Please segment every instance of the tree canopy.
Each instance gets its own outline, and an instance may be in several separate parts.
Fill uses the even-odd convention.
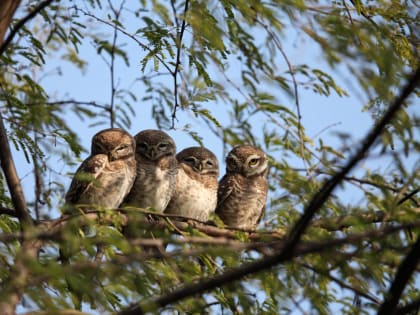
[[[418,199],[420,174],[419,85],[420,6],[413,0],[272,1],[188,0],[183,1],[67,0],[19,1],[7,0],[0,2],[0,286],[0,314],[187,314],[333,314],[415,314],[420,306],[420,203]],[[96,209],[64,215],[64,195],[74,171],[88,153],[89,136],[106,127],[120,127],[134,134],[147,126],[173,132],[176,142],[207,146],[211,142],[221,163],[232,146],[247,143],[259,146],[269,155],[269,197],[264,218],[255,232],[225,227],[215,214],[210,223],[158,213],[150,209]],[[340,100],[351,99],[355,107],[368,115],[372,125],[359,137],[338,125],[325,127],[315,136],[307,132],[311,122],[326,114],[317,103],[335,99],[334,110],[340,111]],[[60,262],[58,250],[65,245],[73,254],[67,263]],[[311,106],[319,117],[307,117],[302,113]],[[354,131],[360,131],[359,121],[354,121]],[[147,251],[145,245],[159,250]]]

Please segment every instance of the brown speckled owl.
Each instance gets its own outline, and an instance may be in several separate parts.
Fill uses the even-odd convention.
[[[199,147],[191,147],[185,149],[178,153],[176,157],[178,161],[179,166],[174,194],[164,213],[176,214],[181,216],[193,218],[202,221],[207,221],[211,213],[215,211],[217,200],[217,193],[219,168],[217,158],[212,152],[205,148]]]
[[[268,186],[266,178],[268,167],[267,158],[264,152],[260,149],[251,145],[241,145],[233,148],[226,158],[226,173],[220,181],[218,191],[218,201],[216,213],[227,226],[247,230],[254,230],[257,226],[264,213],[267,196]]]
[[[91,204],[111,208],[115,208],[119,207],[125,197],[129,192],[134,182],[136,172],[135,149],[135,143],[133,137],[124,130],[118,128],[104,129],[92,137],[91,152],[89,157],[85,159],[76,172],[70,186],[65,198],[66,204],[79,205],[84,205]]]
[[[131,191],[124,202],[124,206],[132,206],[142,208],[151,207],[161,212],[164,211],[172,196],[175,185],[177,171],[176,146],[173,140],[169,135],[162,131],[149,129],[141,131],[134,137],[136,142],[137,176]]]

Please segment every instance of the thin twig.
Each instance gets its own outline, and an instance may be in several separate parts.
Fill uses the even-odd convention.
[[[173,75],[174,91],[174,106],[171,117],[171,129],[175,128],[176,113],[179,106],[178,101],[178,84],[177,79],[180,65],[181,61],[181,53],[183,44],[182,41],[186,26],[186,17],[189,5],[189,0],[186,0],[185,3],[183,16],[180,30],[177,29],[177,35],[176,40],[177,52],[175,64],[175,68],[172,74]],[[179,24],[177,15],[175,18],[177,27]]]
[[[118,28],[116,23],[114,21],[114,27],[112,43],[111,51],[110,53],[111,59],[110,68],[109,66],[110,73],[111,87],[110,106],[109,110],[110,116],[110,127],[113,128],[115,121],[115,114],[114,112],[116,87],[115,84],[115,50],[117,41],[118,33]],[[121,12],[126,1],[122,1],[118,10],[114,8],[110,0],[108,0],[109,6],[110,4],[111,9],[115,16],[115,20],[118,21],[120,17]]]
[[[313,271],[328,278],[339,285],[341,287],[352,291],[358,295],[363,297],[372,302],[376,304],[380,304],[380,301],[373,296],[368,293],[365,292],[358,288],[352,286],[346,283],[342,280],[334,276],[328,271],[324,271],[318,268],[311,266],[307,264],[302,264],[304,267]]]
[[[354,24],[353,19],[351,15],[350,11],[347,5],[346,0],[343,0],[342,2],[346,11],[348,17],[351,24]]]
[[[301,123],[302,117],[300,107],[299,95],[298,90],[298,86],[295,74],[294,68],[282,46],[280,41],[276,34],[271,30],[267,24],[262,21],[257,20],[258,23],[263,26],[263,27],[273,40],[274,43],[281,54],[286,63],[290,73],[292,79],[295,97],[295,104],[297,112],[297,118],[298,137],[300,145],[300,153],[306,169],[307,169],[310,176],[311,167],[309,161],[305,157],[304,151],[305,147],[304,140],[303,128]]]
[[[140,47],[152,53],[154,53],[154,50],[149,47],[136,38],[134,34],[131,34],[125,30],[120,27],[119,27],[88,12],[74,5],[74,9],[83,13],[83,14],[96,20],[113,28],[117,28],[119,32],[120,32],[136,42]],[[157,54],[154,54],[154,57],[164,66],[171,75],[173,75],[173,72],[169,66],[162,58],[162,57]]]
[[[41,175],[40,168],[35,151],[31,156],[34,167],[33,170],[35,186],[34,188],[35,198],[34,205],[35,219],[38,220],[40,219],[40,214],[39,205],[41,200],[42,184],[43,183]],[[34,145],[37,146],[38,138],[37,134],[38,133],[34,132]]]
[[[350,1],[353,5],[357,11],[360,11],[360,14],[370,22],[373,26],[377,27],[377,26],[376,22],[372,19],[372,17],[366,14],[363,7],[361,10],[358,10],[357,6],[360,5],[362,5],[361,2],[356,3],[356,1],[354,0],[350,0]]]

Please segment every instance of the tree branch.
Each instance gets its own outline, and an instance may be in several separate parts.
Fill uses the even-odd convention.
[[[116,21],[119,21],[120,15],[126,1],[122,1],[118,10],[114,8],[111,1],[108,1],[109,5],[111,9],[114,14],[114,26],[112,43],[110,55],[111,61],[109,68],[110,72],[111,89],[110,104],[109,108],[110,118],[110,127],[112,128],[114,127],[115,119],[114,106],[115,108],[115,96],[116,92],[115,79],[115,50],[117,41],[118,33],[118,27]]]
[[[328,271],[324,271],[318,268],[316,268],[307,264],[301,264],[306,268],[311,270],[314,272],[324,276],[328,278],[336,283],[342,288],[352,291],[356,294],[363,297],[368,300],[376,304],[377,304],[381,303],[376,298],[368,293],[365,292],[360,289],[350,285],[346,283],[342,280],[334,276]]]
[[[395,313],[396,315],[411,314],[413,314],[410,312],[416,311],[417,313],[420,307],[420,297],[408,304],[398,308],[397,309]]]
[[[380,315],[394,314],[397,308],[398,303],[402,293],[406,285],[411,277],[417,266],[420,260],[420,235],[419,235],[416,242],[412,247],[410,251],[400,265],[390,288],[388,292],[384,301],[380,307],[377,314]]]
[[[8,45],[10,44],[14,37],[17,33],[27,22],[33,18],[42,10],[47,7],[50,3],[54,1],[55,0],[45,0],[37,5],[30,13],[16,23],[16,24],[11,30],[9,34],[5,40],[4,40],[0,46],[0,56],[4,53]]]
[[[239,267],[225,271],[225,272],[214,276],[210,278],[202,278],[195,282],[185,285],[155,299],[139,304],[133,305],[117,313],[117,315],[139,315],[144,314],[143,309],[158,307],[162,307],[176,302],[184,298],[205,292],[209,289],[217,287],[235,280],[237,280],[237,274],[240,272],[250,274],[250,269],[254,270],[255,265],[272,258],[279,259],[278,251],[283,252],[287,245],[286,241],[281,241],[262,244],[259,245],[259,249],[264,249],[271,248],[274,254],[262,260],[256,262],[245,264]],[[408,223],[397,226],[386,226],[380,229],[376,229],[365,232],[350,235],[346,237],[317,242],[306,242],[298,245],[290,255],[284,255],[280,257],[280,263],[283,263],[296,257],[315,253],[320,254],[326,251],[330,251],[332,248],[352,244],[363,242],[367,239],[380,239],[387,235],[394,234],[411,227],[418,226],[419,220],[415,226],[413,223]],[[257,250],[258,247],[252,248]]]
[[[414,90],[417,86],[420,79],[420,67],[409,79],[407,83],[402,90],[400,96],[396,98],[387,111],[372,130],[368,134],[362,143],[361,147],[342,170],[329,179],[320,190],[313,197],[306,208],[302,216],[292,229],[288,240],[284,248],[274,255],[260,260],[231,269],[221,274],[210,278],[202,279],[194,283],[185,285],[148,303],[162,307],[169,304],[177,302],[187,297],[201,293],[240,279],[244,276],[265,270],[290,259],[294,256],[297,245],[315,213],[316,213],[328,198],[334,189],[346,175],[359,161],[363,159],[370,147],[403,104],[405,100]],[[126,315],[141,314],[142,310],[138,304],[119,313],[119,315]]]
[[[171,128],[175,127],[176,112],[179,106],[178,101],[178,87],[177,78],[179,70],[180,62],[182,47],[182,41],[186,26],[186,17],[188,9],[189,4],[189,0],[186,0],[185,3],[182,23],[181,24],[181,29],[179,30],[179,34],[177,34],[177,38],[176,42],[177,46],[177,52],[175,64],[175,68],[172,74],[173,75],[174,85],[174,106],[171,118],[172,118],[172,124]],[[176,21],[176,25],[179,25],[178,20],[179,19],[175,16]],[[177,30],[178,32],[178,27]]]
[[[21,0],[3,0],[1,1],[0,2],[0,43],[3,43],[3,40],[4,36],[16,10],[20,4]]]
[[[5,176],[8,187],[10,192],[13,205],[17,216],[22,225],[22,229],[26,225],[32,225],[32,220],[27,210],[27,207],[22,188],[16,169],[10,149],[9,142],[1,113],[0,114],[0,164]]]
[[[8,208],[4,207],[0,207],[0,215],[8,215],[14,217],[18,216],[17,215],[15,210],[13,209]]]

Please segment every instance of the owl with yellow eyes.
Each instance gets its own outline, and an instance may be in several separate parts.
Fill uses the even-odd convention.
[[[227,226],[240,229],[249,230],[254,230],[260,221],[264,213],[267,198],[268,186],[266,176],[268,169],[268,163],[266,155],[261,149],[251,145],[240,145],[233,148],[226,157],[226,173],[219,182],[216,213]]]

